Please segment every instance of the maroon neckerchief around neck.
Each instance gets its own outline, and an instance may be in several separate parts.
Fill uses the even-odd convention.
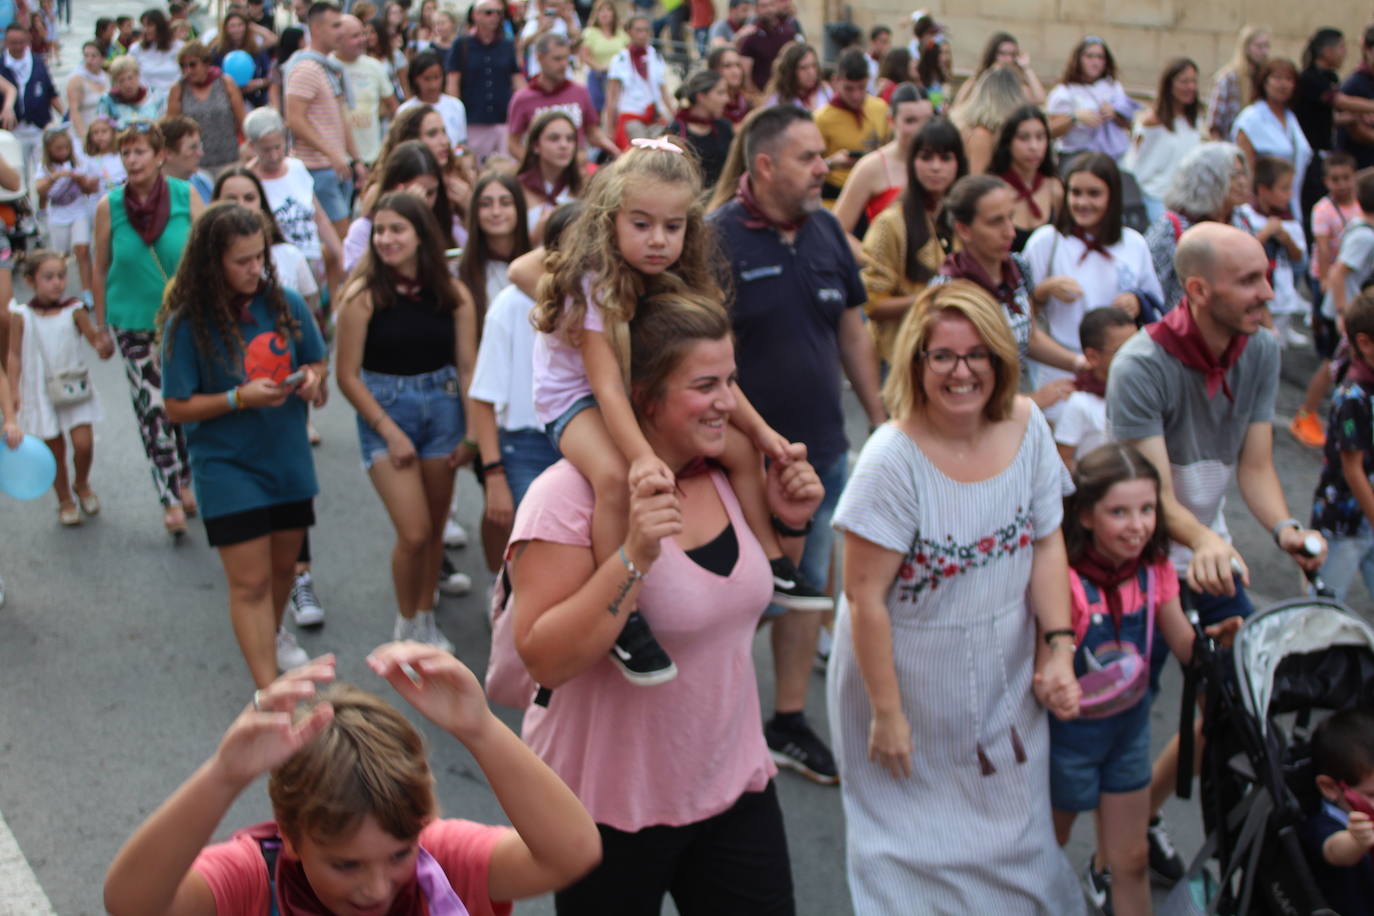
[[[565,78],[561,81],[553,88],[548,88],[542,74],[528,83],[529,86],[539,93],[548,96],[552,96],[562,91],[568,85],[569,80]]]
[[[566,189],[566,181],[561,173],[551,192],[544,181],[541,168],[537,165],[532,168],[517,175],[518,179],[522,185],[531,191],[545,197],[551,202],[555,201]]]
[[[1003,283],[994,282],[982,265],[973,256],[967,248],[948,255],[941,267],[940,274],[955,279],[967,279],[977,284],[992,295],[1013,314],[1022,314],[1022,309],[1015,299],[1015,291],[1020,286],[1021,278],[1014,262],[1009,257],[1002,262]]]
[[[1248,343],[1249,335],[1234,334],[1219,358],[1214,357],[1191,313],[1186,296],[1185,297],[1160,320],[1146,326],[1147,332],[1158,345],[1188,368],[1203,373],[1206,378],[1206,392],[1209,399],[1214,396],[1219,387],[1233,403],[1235,398],[1226,378],[1227,372],[1237,361]]]
[[[861,130],[865,123],[865,116],[862,106],[856,108],[851,106],[838,92],[831,97],[830,104],[839,109],[849,112],[854,116],[857,125]]]
[[[1027,187],[1016,170],[1011,168],[1001,176],[1010,186],[1016,194],[1018,201],[1024,201],[1033,219],[1039,220],[1043,217],[1043,212],[1033,196],[1044,183],[1045,177],[1043,173],[1036,171],[1031,186]]]
[[[750,110],[750,102],[743,92],[732,93],[723,115],[734,124],[740,123]]]
[[[407,278],[394,269],[388,267],[388,277],[393,288],[398,295],[406,298],[415,299],[419,297],[422,289],[421,284],[418,278]]]
[[[1270,210],[1262,205],[1257,199],[1252,204],[1253,209],[1261,216],[1266,218],[1276,217],[1284,221],[1291,221],[1293,218],[1290,207],[1286,205],[1274,210]]]
[[[1075,225],[1071,234],[1083,242],[1085,249],[1078,261],[1081,265],[1089,255],[1096,252],[1111,261],[1112,257],[1106,246],[1102,244],[1099,238],[1091,236],[1079,226]]]
[[[629,53],[629,58],[635,70],[641,78],[646,80],[649,78],[647,57],[648,47],[638,47],[634,45],[628,45],[627,49]]]
[[[1085,548],[1083,553],[1073,565],[1073,569],[1082,577],[1093,583],[1101,590],[1118,634],[1124,612],[1122,607],[1119,586],[1138,573],[1139,557],[1134,558],[1118,566],[1098,552],[1090,542]]]
[[[751,179],[747,171],[741,175],[738,183],[736,196],[747,214],[740,222],[747,228],[753,230],[773,228],[781,232],[797,232],[806,221],[806,215],[795,221],[776,221],[765,213],[757,201],[752,188]]]
[[[153,186],[147,196],[139,198],[132,184],[125,185],[124,206],[129,224],[147,245],[152,246],[162,234],[168,222],[170,214],[170,197],[166,178],[159,172]]]
[[[140,84],[136,92],[131,96],[127,96],[120,93],[112,87],[109,92],[112,98],[118,103],[133,106],[141,104],[147,97],[149,91],[147,86]]]
[[[1092,370],[1083,370],[1076,373],[1074,377],[1075,389],[1104,398],[1106,394],[1106,381],[1098,377]]]
[[[717,119],[707,116],[695,114],[692,107],[687,107],[678,112],[675,119],[683,125],[683,133],[686,134],[686,125],[695,124],[709,127],[713,135],[718,131]]]

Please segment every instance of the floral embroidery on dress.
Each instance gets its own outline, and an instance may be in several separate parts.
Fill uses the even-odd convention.
[[[1030,513],[1022,506],[1017,506],[1012,519],[1009,523],[975,540],[957,544],[951,535],[940,541],[922,538],[918,530],[899,570],[896,586],[898,599],[913,601],[924,591],[937,589],[943,581],[969,571],[983,567],[999,559],[1012,556],[1019,550],[1030,548],[1034,539],[1034,525]]]

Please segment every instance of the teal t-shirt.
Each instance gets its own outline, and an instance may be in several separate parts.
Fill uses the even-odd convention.
[[[311,499],[319,492],[307,432],[307,404],[294,394],[278,407],[246,408],[203,421],[184,424],[196,495],[204,518],[214,518],[262,507]],[[165,333],[162,348],[164,399],[185,399],[195,394],[219,394],[253,379],[265,377],[280,381],[297,368],[324,359],[326,345],[302,297],[287,289],[283,293],[301,330],[300,339],[283,341],[263,296],[257,296],[249,306],[249,319],[237,325],[246,347],[232,370],[225,364],[223,343],[217,342],[214,356],[201,355],[196,346],[191,322],[179,321]]]

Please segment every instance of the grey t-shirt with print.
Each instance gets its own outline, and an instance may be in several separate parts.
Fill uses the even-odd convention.
[[[1346,267],[1345,290],[1347,304],[1353,301],[1361,293],[1361,286],[1374,276],[1374,226],[1363,219],[1354,219],[1347,225],[1340,238],[1337,261]],[[1324,316],[1331,320],[1337,319],[1334,298],[1328,290],[1323,299],[1322,309]]]
[[[1229,541],[1224,515],[1225,493],[1249,428],[1254,423],[1273,423],[1281,354],[1273,336],[1263,331],[1252,336],[1237,362],[1227,371],[1226,380],[1236,400],[1229,399],[1221,388],[1208,398],[1204,373],[1187,368],[1161,347],[1142,329],[1122,346],[1111,364],[1107,394],[1108,421],[1114,440],[1139,440],[1158,435],[1164,436],[1176,499],[1202,523]],[[1192,552],[1175,543],[1170,555],[1177,569],[1184,570]]]

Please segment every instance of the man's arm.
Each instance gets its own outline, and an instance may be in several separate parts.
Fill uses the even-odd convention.
[[[1273,428],[1270,422],[1257,422],[1250,425],[1246,432],[1237,468],[1237,482],[1242,495],[1253,516],[1268,532],[1290,517],[1289,508],[1273,460]],[[1313,535],[1321,536],[1317,532],[1289,524],[1279,532],[1279,547],[1291,555],[1302,568],[1309,570],[1318,568],[1324,559],[1326,551],[1324,540],[1320,557],[1305,557],[1301,553],[1305,539]]]
[[[844,310],[837,328],[841,362],[854,391],[867,415],[870,426],[876,426],[886,421],[887,415],[879,393],[877,357],[873,341],[863,323],[862,308],[852,307]]]

